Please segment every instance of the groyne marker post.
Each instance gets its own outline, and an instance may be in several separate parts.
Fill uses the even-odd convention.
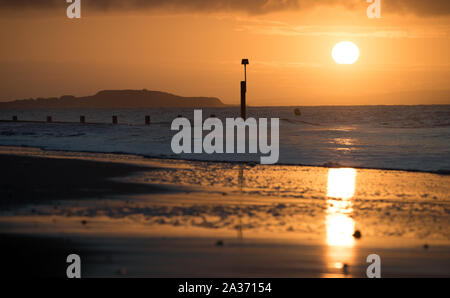
[[[244,121],[246,118],[246,93],[247,89],[246,71],[246,67],[249,63],[249,60],[247,59],[242,59],[242,65],[244,65],[244,81],[241,81],[241,117]]]

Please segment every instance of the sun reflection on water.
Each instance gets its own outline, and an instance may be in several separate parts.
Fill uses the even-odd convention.
[[[351,168],[340,168],[338,169],[329,169],[328,173],[327,194],[326,232],[326,242],[328,246],[327,261],[330,268],[339,269],[345,269],[343,264],[351,263],[353,258],[353,254],[355,223],[351,216],[353,211],[351,198],[353,197],[355,192],[356,170]],[[340,263],[342,266],[335,265]]]
[[[337,198],[348,199],[353,197],[355,190],[356,170],[351,168],[342,168],[336,169],[332,168],[334,169],[329,169],[328,175],[327,196],[331,198]]]

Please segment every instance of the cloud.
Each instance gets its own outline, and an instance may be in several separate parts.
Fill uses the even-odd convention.
[[[450,1],[448,0],[392,0],[384,0],[381,5],[384,5],[386,11],[397,13],[411,12],[417,15],[425,16],[442,15],[450,15]]]
[[[302,1],[296,0],[126,0],[81,0],[86,9],[101,11],[133,10],[140,9],[160,9],[170,11],[220,12],[227,11],[239,11],[254,14],[259,14],[273,12],[281,10],[299,9]],[[0,9],[45,9],[63,7],[67,7],[66,0],[0,0]]]
[[[287,23],[279,22],[265,21],[249,19],[241,20],[239,25],[234,29],[237,31],[245,31],[257,34],[270,35],[293,36],[310,36],[314,37],[321,36],[329,36],[343,38],[365,37],[378,38],[445,38],[449,36],[449,26],[436,26],[432,29],[428,28],[424,29],[416,26],[410,27],[406,30],[387,26],[364,26],[363,33],[360,26],[334,26],[332,31],[329,26],[310,25],[306,26],[302,25],[298,26],[291,25]]]
[[[252,14],[261,14],[279,11],[292,10],[304,10],[318,6],[326,6],[330,5],[347,7],[346,8],[352,10],[359,10],[370,5],[364,0],[129,0],[125,1],[121,0],[81,0],[86,9],[90,9],[98,11],[138,10],[145,9],[153,10],[158,9],[173,12],[241,12]],[[410,13],[421,16],[450,15],[450,0],[382,0],[382,11],[388,13],[395,13],[399,14]],[[0,0],[0,10],[42,9],[62,8],[68,5],[65,0]]]

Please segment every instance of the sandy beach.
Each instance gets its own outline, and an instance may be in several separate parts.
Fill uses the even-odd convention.
[[[10,278],[26,275],[65,277],[65,255],[78,252],[82,260],[82,277],[365,277],[368,254],[378,254],[382,259],[382,277],[450,277],[449,192],[450,176],[437,174],[381,170],[288,166],[274,166],[151,159],[128,155],[45,151],[31,148],[0,147],[2,170],[0,229],[2,241],[2,255],[8,255],[5,272]],[[31,259],[36,266],[28,270]]]

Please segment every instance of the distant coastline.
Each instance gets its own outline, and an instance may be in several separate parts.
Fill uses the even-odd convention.
[[[106,90],[100,91],[94,95],[81,97],[77,97],[70,95],[65,95],[60,97],[20,99],[7,102],[0,102],[0,109],[24,109],[47,108],[151,108],[174,107],[190,107],[194,108],[213,107],[223,107],[227,106],[218,98],[214,97],[185,97],[159,91],[151,91],[144,89],[142,90]]]

